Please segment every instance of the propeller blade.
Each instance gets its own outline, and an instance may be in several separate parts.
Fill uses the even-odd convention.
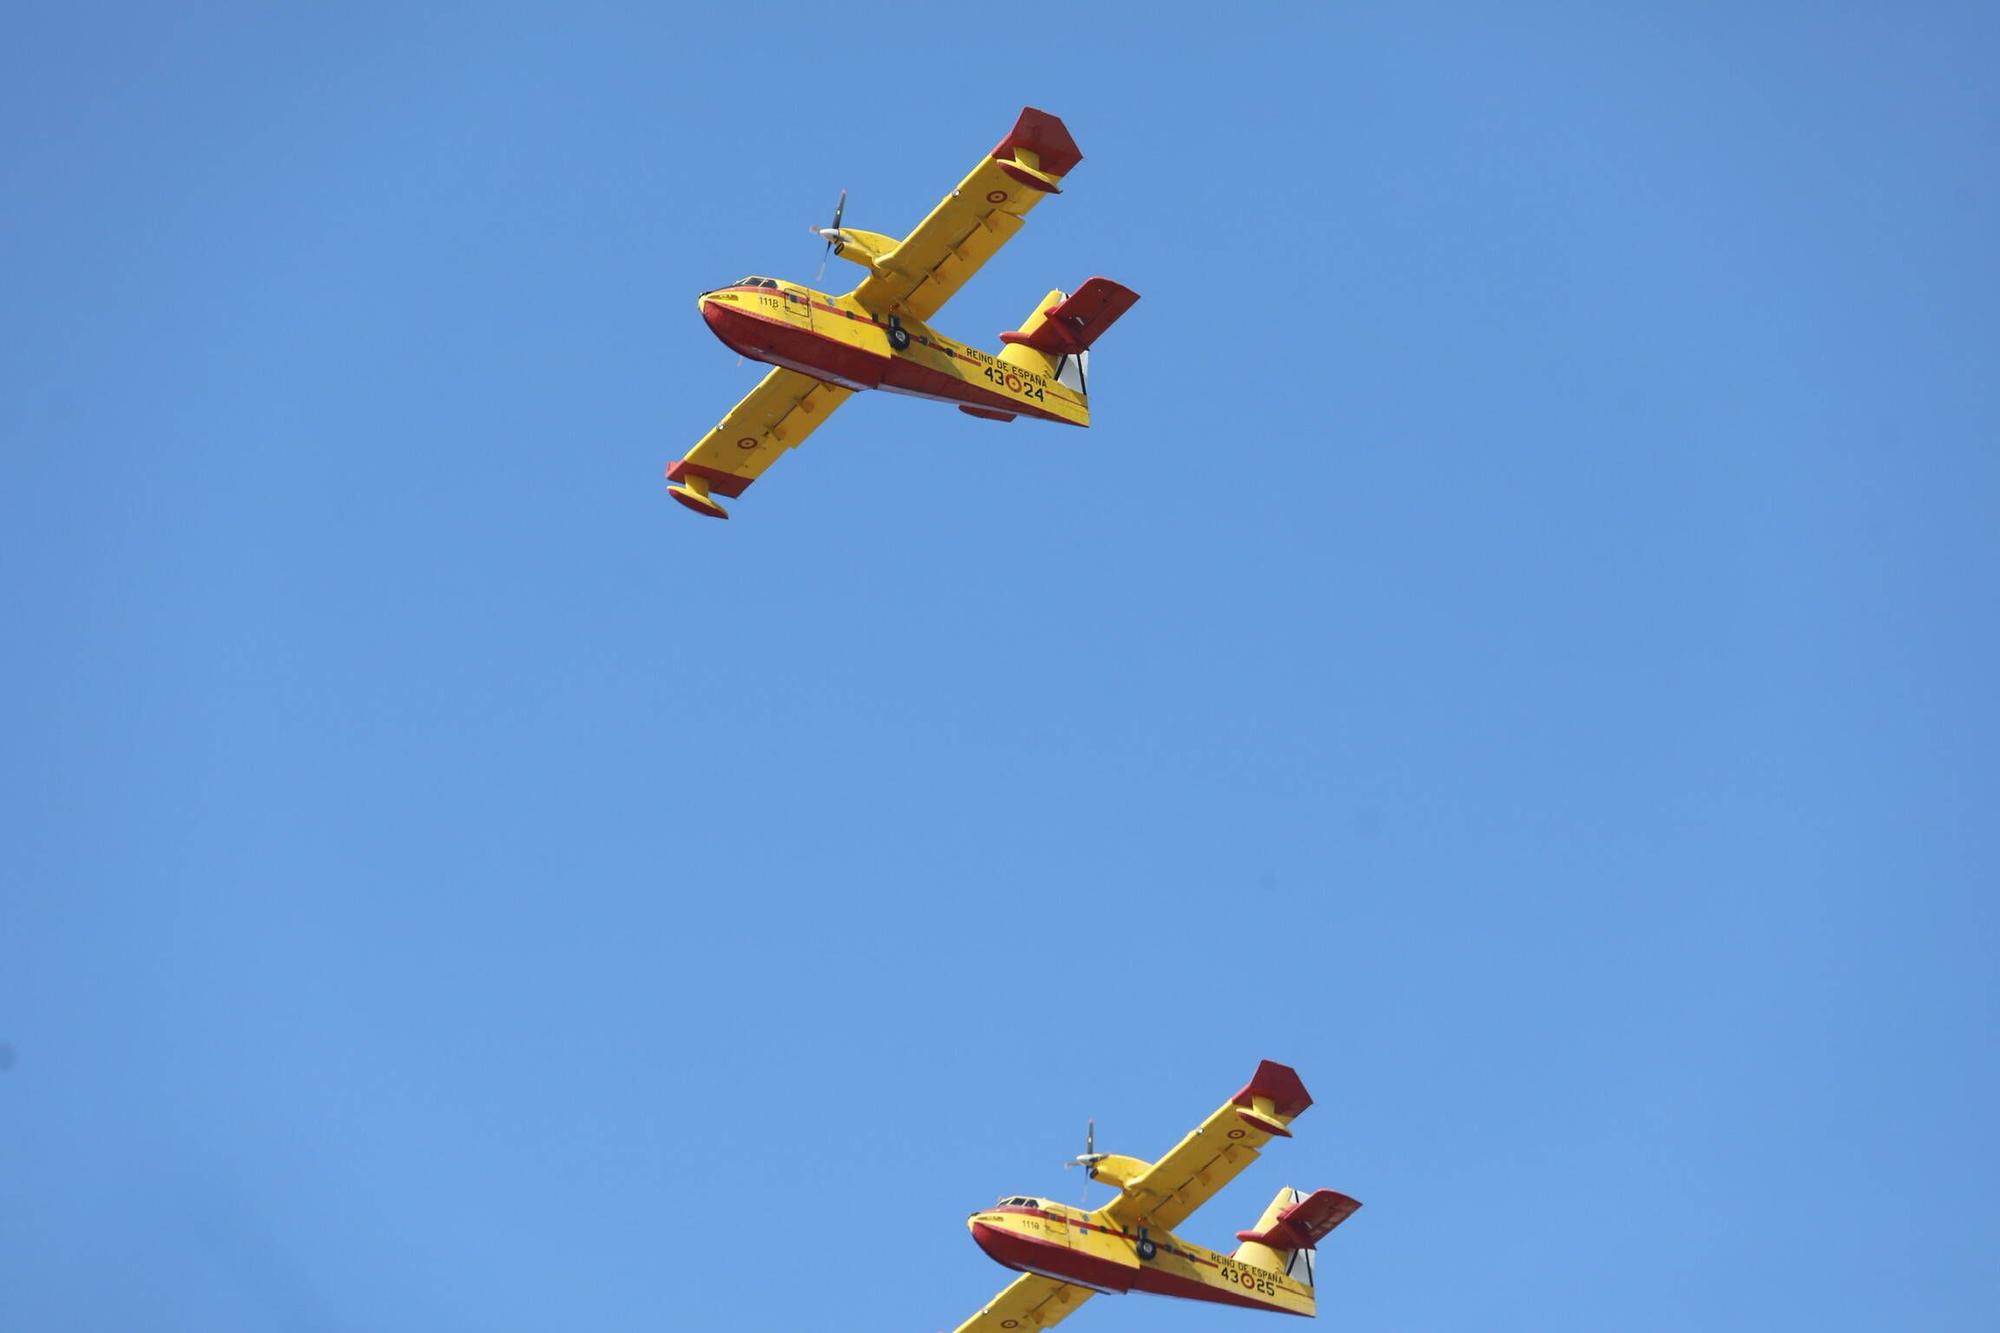
[[[1097,1176],[1097,1163],[1102,1157],[1095,1151],[1094,1118],[1087,1120],[1086,1153],[1063,1162],[1065,1169],[1077,1166],[1084,1167],[1084,1176],[1080,1201],[1081,1206],[1088,1210],[1088,1195],[1089,1183]]]
[[[827,229],[813,228],[814,233],[821,236],[827,241],[815,282],[823,278],[826,266],[830,259],[844,244],[839,231],[844,212],[847,190],[843,188],[838,199],[831,226]]]
[[[1094,1160],[1086,1165],[1079,1205],[1088,1210],[1088,1189],[1090,1181],[1096,1176]],[[1085,1159],[1094,1159],[1096,1155],[1094,1149],[1094,1118],[1090,1118],[1087,1122],[1086,1149]]]

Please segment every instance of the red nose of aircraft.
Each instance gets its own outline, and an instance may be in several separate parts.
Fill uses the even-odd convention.
[[[969,1228],[975,1241],[988,1256],[1011,1268],[1014,1263],[1007,1257],[1003,1257],[1002,1251],[1008,1248],[1008,1235],[982,1219],[982,1214],[974,1214],[968,1221]]]
[[[1017,1269],[1030,1269],[1037,1266],[1037,1256],[1043,1254],[1049,1242],[1039,1234],[1042,1222],[1028,1220],[1032,1215],[1025,1200],[1008,1200],[997,1209],[982,1209],[968,1217],[968,1226],[974,1240],[989,1257],[1006,1267]],[[1032,1237],[1020,1228],[1024,1222],[1038,1232]]]
[[[744,344],[750,340],[747,335],[754,332],[757,321],[739,310],[733,299],[722,300],[711,294],[703,294],[698,300],[698,308],[706,324],[719,341],[740,355],[747,354]]]

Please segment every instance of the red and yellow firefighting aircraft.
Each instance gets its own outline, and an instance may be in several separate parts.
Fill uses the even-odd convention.
[[[955,1333],[1007,1333],[1048,1328],[1065,1318],[1093,1293],[1139,1291],[1308,1316],[1316,1313],[1313,1249],[1361,1205],[1343,1194],[1323,1189],[1306,1196],[1289,1187],[1279,1191],[1253,1228],[1236,1233],[1238,1245],[1228,1256],[1182,1240],[1172,1230],[1247,1166],[1273,1137],[1290,1137],[1289,1123],[1311,1105],[1311,1097],[1292,1068],[1266,1060],[1248,1084],[1156,1163],[1094,1151],[1094,1131],[1084,1154],[1070,1163],[1121,1188],[1117,1198],[1093,1211],[1032,1197],[1010,1197],[968,1219],[974,1239],[995,1261],[1024,1273]]]
[[[1138,300],[1137,294],[1102,277],[1092,277],[1073,293],[1050,292],[1017,331],[1001,334],[1002,350],[995,356],[945,338],[926,322],[1021,227],[1027,214],[1081,161],[1081,154],[1060,118],[1028,107],[1010,132],[910,234],[902,240],[841,225],[844,191],[830,228],[815,228],[833,254],[861,265],[869,274],[853,291],[837,296],[755,275],[701,296],[697,304],[710,329],[732,350],[775,367],[691,452],[666,470],[673,498],[701,515],[729,517],[715,496],[735,497],[857,390],[877,388],[952,403],[976,417],[1005,422],[1020,416],[1088,426],[1086,353],[1097,337]]]

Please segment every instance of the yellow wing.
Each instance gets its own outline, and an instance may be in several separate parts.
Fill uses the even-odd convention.
[[[1268,1060],[1261,1063],[1252,1081],[1158,1161],[1124,1181],[1123,1192],[1099,1213],[1127,1230],[1145,1223],[1171,1231],[1252,1162],[1272,1137],[1289,1137],[1288,1123],[1313,1103],[1295,1070]]]
[[[1081,161],[1081,154],[1059,117],[1025,107],[1012,130],[906,238],[872,263],[873,271],[851,295],[871,311],[926,321],[1020,228],[1027,213],[1047,194],[1059,192],[1058,181]]]
[[[758,478],[780,454],[804,440],[852,391],[788,369],[774,369],[680,460],[669,467],[666,474],[673,497],[697,512],[724,519],[729,515],[710,495],[735,497]]]
[[[958,1327],[955,1333],[1026,1333],[1050,1327],[1064,1319],[1092,1294],[1091,1289],[1028,1273],[1015,1280],[988,1305]]]

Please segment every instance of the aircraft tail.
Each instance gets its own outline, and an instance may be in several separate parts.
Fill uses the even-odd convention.
[[[1088,355],[1093,342],[1139,300],[1138,294],[1103,277],[1092,277],[1072,294],[1051,290],[1018,330],[1000,334],[1004,346],[998,358],[1001,362],[1046,376],[1083,395],[1088,395]]]
[[[1361,1206],[1355,1199],[1324,1188],[1308,1196],[1289,1186],[1279,1191],[1254,1228],[1236,1233],[1240,1243],[1232,1257],[1242,1264],[1282,1274],[1311,1288],[1314,1284],[1314,1247]]]

